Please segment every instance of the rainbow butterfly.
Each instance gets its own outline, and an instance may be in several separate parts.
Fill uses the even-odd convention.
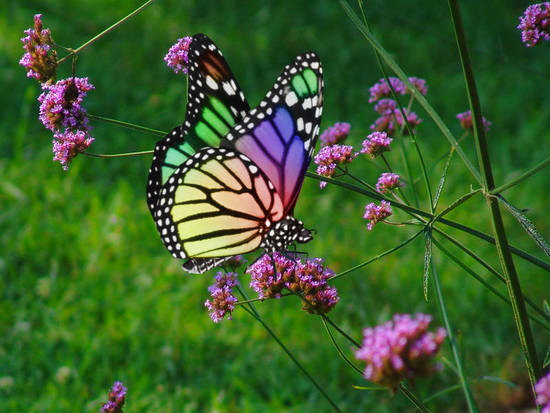
[[[182,266],[188,272],[201,273],[224,262],[232,256],[253,251],[261,247],[267,252],[282,251],[295,242],[309,242],[312,238],[311,233],[292,214],[317,140],[322,112],[323,86],[321,62],[313,52],[304,53],[284,68],[273,87],[255,109],[250,110],[243,94],[220,51],[206,35],[194,35],[189,50],[189,96],[185,122],[157,143],[147,185],[148,204],[162,240],[174,257],[188,260]]]

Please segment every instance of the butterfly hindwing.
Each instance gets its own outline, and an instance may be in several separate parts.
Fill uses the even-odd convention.
[[[197,34],[193,36],[188,52],[188,85],[188,98],[185,121],[182,125],[175,128],[161,140],[157,144],[154,151],[153,161],[149,173],[147,189],[148,206],[153,215],[157,204],[159,192],[161,188],[176,169],[200,149],[208,146],[218,147],[222,138],[234,125],[241,121],[250,108],[239,85],[231,71],[221,52],[211,40],[205,34]]]
[[[319,134],[323,100],[323,83],[321,62],[314,52],[308,52],[297,57],[294,62],[286,66],[273,87],[267,94],[258,107],[250,111],[248,115],[227,134],[220,146],[228,148],[234,148],[247,156],[263,170],[275,187],[283,202],[286,215],[292,213]]]
[[[267,177],[250,159],[234,150],[219,148],[203,148],[196,153],[174,172],[162,189],[159,198],[154,217],[157,228],[166,247],[177,258],[192,258],[196,259],[224,257],[251,252],[259,247],[272,223],[280,221],[283,217],[283,207],[280,197]]]

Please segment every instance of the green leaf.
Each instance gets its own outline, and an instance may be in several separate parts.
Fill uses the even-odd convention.
[[[550,346],[549,346],[544,360],[543,363],[543,368],[550,366]]]
[[[543,307],[546,314],[550,316],[550,306],[547,300],[543,300]]]
[[[505,198],[500,195],[497,195],[497,199],[501,201],[503,205],[507,208],[520,224],[527,233],[536,243],[544,252],[544,253],[550,257],[550,246],[547,242],[537,230],[531,221],[521,212],[525,211],[520,210],[507,201]]]
[[[428,295],[429,273],[429,269],[431,264],[432,248],[432,240],[431,229],[427,226],[425,233],[425,249],[424,266],[423,285],[424,297],[427,302],[428,300]]]

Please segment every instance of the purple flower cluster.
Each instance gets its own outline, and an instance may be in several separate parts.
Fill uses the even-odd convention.
[[[335,274],[324,266],[324,261],[320,258],[307,259],[304,263],[301,259],[292,260],[279,253],[275,252],[272,256],[266,254],[247,269],[247,273],[251,275],[251,281],[250,286],[257,292],[260,299],[279,298],[285,289],[301,297],[303,305],[302,309],[313,314],[326,314],[336,305],[339,300],[336,289],[328,285],[327,280]]]
[[[208,288],[211,295],[211,300],[207,300],[204,305],[207,307],[211,318],[215,323],[220,322],[228,313],[228,319],[231,319],[231,314],[234,309],[235,303],[239,300],[232,294],[233,288],[238,284],[237,275],[238,274],[231,272],[226,273],[219,271],[215,278],[216,282]]]
[[[89,83],[88,78],[74,78],[60,80],[53,85],[45,84],[41,85],[44,91],[37,99],[40,103],[39,118],[46,128],[54,132],[53,148],[54,156],[53,161],[59,161],[66,171],[71,160],[77,155],[85,151],[94,140],[89,134],[89,127],[86,111],[82,106],[82,102],[88,91],[94,89],[93,85]]]
[[[40,103],[39,118],[47,129],[54,131],[60,130],[66,128],[73,130],[88,130],[88,119],[86,115],[86,110],[81,106],[82,102],[88,91],[94,89],[93,85],[89,83],[88,78],[75,78],[61,80],[52,85],[45,84],[41,85],[44,92],[37,98]]]
[[[542,407],[541,413],[550,413],[550,373],[543,377],[536,383],[535,387],[536,395],[537,393],[536,402],[537,404]]]
[[[185,36],[187,37],[180,38],[169,50],[164,59],[168,67],[172,68],[176,74],[181,71],[185,74],[189,73],[188,72],[188,51],[193,37]]]
[[[366,367],[364,375],[367,380],[386,386],[394,388],[404,379],[412,379],[418,376],[428,375],[436,369],[430,363],[446,338],[446,332],[443,328],[439,328],[436,333],[426,332],[432,320],[431,315],[417,314],[414,318],[407,314],[397,314],[393,316],[393,320],[372,328],[366,328],[363,332],[363,345],[355,354],[356,358],[366,362]]]
[[[334,175],[337,164],[347,164],[352,162],[358,154],[353,152],[353,147],[348,145],[333,145],[324,147],[314,156],[314,161],[318,166],[316,170],[317,174],[328,177],[332,177]],[[324,181],[320,183],[320,187],[323,188],[327,185]]]
[[[390,84],[396,94],[404,95],[412,92],[399,78],[393,77],[389,77],[389,85],[385,78],[381,78],[378,82],[369,89],[370,96],[369,103],[372,103],[378,100],[382,97],[392,95],[390,87]],[[427,95],[428,87],[424,79],[413,77],[409,77],[409,82],[424,95]]]
[[[368,230],[372,230],[374,225],[388,217],[392,215],[392,210],[389,202],[382,200],[380,206],[374,203],[370,203],[366,205],[365,209],[365,213],[363,218],[369,220],[367,226]]]
[[[54,42],[49,29],[42,29],[41,13],[34,16],[34,28],[26,29],[24,32],[26,36],[21,39],[25,53],[18,63],[27,69],[27,77],[34,78],[43,83],[55,78],[57,63],[57,55],[56,51],[52,49]]]
[[[550,2],[544,2],[531,5],[525,10],[523,16],[519,16],[520,23],[516,28],[522,32],[522,40],[526,45],[528,47],[532,47],[544,41],[550,40]]]
[[[373,158],[387,151],[391,150],[389,146],[393,140],[388,137],[387,133],[383,132],[374,132],[369,134],[366,139],[362,143],[362,148],[360,153],[365,153],[369,155]]]
[[[345,122],[337,122],[331,127],[329,127],[319,136],[323,146],[332,145],[337,144],[343,141],[348,137],[350,130],[350,124]]]
[[[405,124],[402,112],[398,108],[390,109],[390,105],[386,105],[384,113],[378,118],[375,121],[370,127],[370,129],[375,131],[386,132],[390,135],[394,135],[397,130],[403,129],[404,135],[408,134],[408,129],[404,128]],[[407,122],[412,129],[422,122],[422,120],[416,113],[407,109],[403,109],[407,119]],[[384,99],[387,101],[391,101],[391,99]]]
[[[400,187],[404,186],[404,183],[400,181],[400,175],[393,173],[382,173],[377,182],[376,186],[377,190],[381,193],[385,193],[393,190]]]
[[[473,120],[471,110],[468,110],[468,111],[457,114],[456,117],[459,121],[462,128],[471,132],[473,132]],[[488,132],[490,128],[492,123],[489,121],[484,117],[482,117],[482,121],[485,132]]]
[[[67,130],[63,133],[56,132],[54,135],[53,146],[54,157],[53,158],[54,161],[59,161],[63,167],[66,171],[71,161],[77,154],[85,151],[95,139],[89,135],[84,131],[79,130],[74,132]]]
[[[122,413],[122,408],[124,404],[126,395],[127,389],[121,381],[115,381],[109,393],[109,398],[108,402],[103,405],[100,412],[103,413]]]

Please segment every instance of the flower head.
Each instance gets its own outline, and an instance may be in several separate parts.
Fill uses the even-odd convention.
[[[67,129],[64,133],[58,132],[54,133],[53,148],[54,155],[53,160],[55,161],[59,161],[63,167],[64,170],[67,170],[72,159],[80,153],[84,152],[91,144],[95,140],[85,131],[80,130],[73,132]]]
[[[407,314],[395,314],[393,320],[372,328],[366,328],[363,332],[363,345],[355,354],[356,358],[366,362],[366,368],[364,374],[366,379],[379,384],[395,388],[401,380],[430,374],[434,369],[430,362],[438,351],[446,336],[444,328],[439,328],[436,333],[426,332],[433,317],[425,314],[417,314],[414,318]]]
[[[375,120],[375,123],[370,126],[371,130],[382,132],[385,132],[390,135],[393,135],[397,129],[403,129],[403,134],[408,135],[408,128],[404,128],[405,124],[401,110],[395,108],[391,111],[388,106],[383,115]],[[408,109],[404,109],[407,118],[407,122],[412,130],[423,121],[421,120],[415,112],[409,111]]]
[[[473,122],[471,110],[468,110],[468,111],[457,114],[456,116],[459,121],[462,128],[471,132],[473,132]],[[489,121],[484,117],[482,117],[482,121],[485,132],[488,132],[491,126],[491,122]]]
[[[192,37],[186,36],[187,37],[180,38],[169,50],[164,59],[168,67],[172,68],[176,74],[181,71],[185,74],[189,73],[188,72],[188,53],[189,47],[192,41]]]
[[[101,409],[101,413],[122,413],[122,408],[124,404],[127,390],[123,383],[119,381],[115,381],[109,393],[109,398],[108,402],[103,405]]]
[[[343,123],[337,122],[332,126],[327,128],[320,136],[321,141],[323,146],[329,145],[333,145],[339,143],[343,141],[348,137],[350,130],[350,123],[341,122]]]
[[[337,164],[346,164],[351,163],[358,154],[353,152],[353,147],[348,145],[332,145],[323,147],[314,157],[314,161],[318,166],[316,170],[317,174],[324,176],[331,177],[334,175]],[[326,182],[321,182],[319,187],[323,188],[326,186]]]
[[[211,295],[211,300],[206,300],[205,305],[209,311],[211,319],[216,323],[220,322],[224,318],[227,313],[228,315],[228,319],[231,319],[231,314],[234,309],[235,303],[239,300],[232,294],[233,287],[238,284],[237,275],[238,274],[230,272],[226,273],[219,271],[215,278],[216,282],[208,288]]]
[[[44,91],[37,99],[40,103],[39,114],[39,118],[47,129],[54,131],[60,130],[66,128],[73,130],[88,130],[88,119],[86,115],[86,111],[81,105],[88,91],[94,89],[93,85],[89,83],[88,78],[75,78],[62,79],[53,85],[43,84],[42,87]]]
[[[374,132],[369,134],[366,139],[362,143],[362,148],[360,153],[365,153],[369,155],[373,158],[387,151],[391,150],[389,146],[393,140],[389,138],[386,132]]]
[[[381,78],[378,82],[369,89],[370,96],[369,103],[372,103],[378,100],[382,97],[392,95],[391,89],[392,87],[395,93],[403,95],[412,93],[411,92],[410,88],[403,83],[399,78],[393,77],[389,77],[389,85],[385,78]],[[409,77],[408,79],[410,83],[424,95],[426,95],[428,88],[425,80],[414,77]]]
[[[536,395],[537,395],[536,400],[537,404],[542,407],[541,413],[550,413],[550,373],[543,377],[536,383],[535,387]]]
[[[372,230],[373,226],[377,223],[392,215],[392,210],[389,202],[382,200],[380,207],[374,203],[370,203],[366,205],[365,209],[365,213],[363,217],[369,221],[367,225],[368,230]]]
[[[314,314],[323,314],[328,312],[336,305],[339,300],[336,289],[328,285],[328,279],[335,274],[325,266],[321,258],[308,259],[304,261],[300,259],[292,260],[279,253],[275,252],[272,256],[266,254],[247,269],[247,273],[251,275],[251,281],[250,286],[257,292],[260,299],[280,298],[283,291],[287,290],[301,297],[304,311]]]
[[[34,78],[43,83],[55,78],[57,63],[57,53],[53,48],[54,42],[49,29],[42,29],[41,13],[34,16],[34,28],[29,28],[23,32],[27,35],[21,39],[25,53],[18,63],[27,69],[27,77]]]
[[[393,190],[400,187],[404,186],[403,182],[400,181],[400,175],[393,173],[382,173],[377,182],[376,186],[377,190],[381,193],[385,193]]]
[[[532,47],[544,41],[550,40],[550,2],[545,2],[543,3],[539,3],[528,6],[523,15],[519,17],[520,23],[516,28],[522,32],[522,40],[526,45],[528,47]]]

